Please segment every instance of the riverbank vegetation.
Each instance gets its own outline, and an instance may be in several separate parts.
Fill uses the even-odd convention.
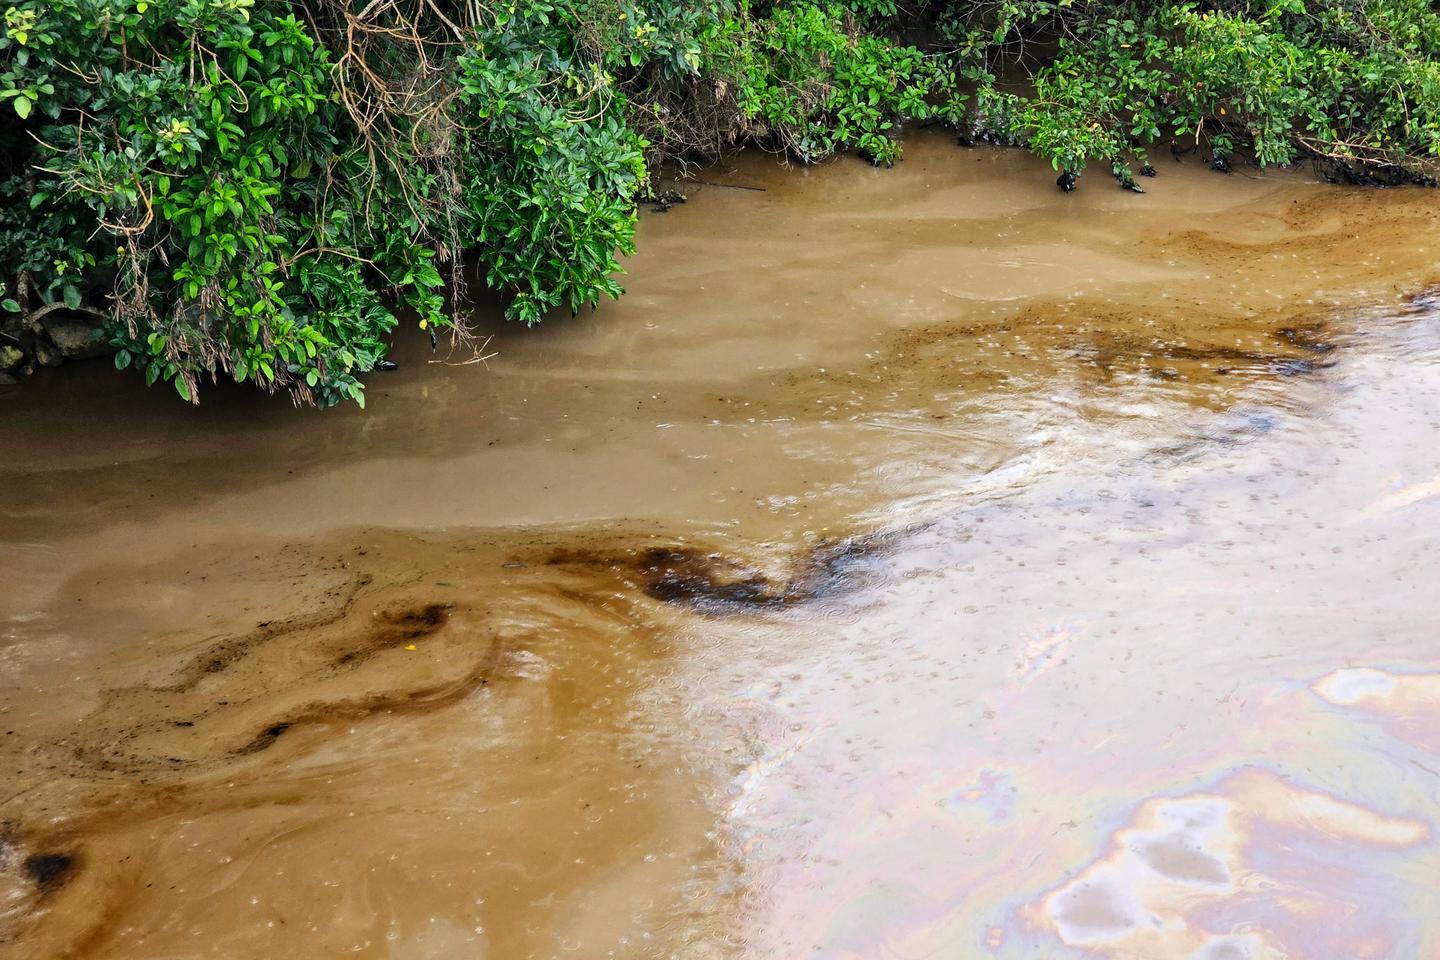
[[[397,317],[464,338],[460,291],[474,278],[506,297],[508,317],[525,324],[621,295],[619,258],[632,252],[637,211],[662,163],[705,163],[742,144],[757,144],[804,163],[849,151],[879,165],[899,159],[901,123],[948,123],[960,139],[1022,146],[1050,160],[1067,189],[1087,170],[1137,190],[1156,146],[1194,152],[1223,168],[1236,153],[1265,165],[1317,160],[1332,177],[1361,182],[1429,181],[1440,151],[1440,17],[1425,0],[1218,0],[1209,3],[1126,0],[991,0],[901,3],[894,0],[514,0],[28,0],[6,7],[0,42],[0,370],[96,351],[195,402],[203,380],[224,376],[320,405],[365,398],[359,377],[380,363]]]

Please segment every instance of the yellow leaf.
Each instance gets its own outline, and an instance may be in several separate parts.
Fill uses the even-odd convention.
[[[408,651],[415,651],[417,648],[415,644],[409,644],[404,648]]]

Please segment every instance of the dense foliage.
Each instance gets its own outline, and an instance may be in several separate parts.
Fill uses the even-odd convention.
[[[1049,159],[1067,183],[1096,161],[1130,188],[1157,142],[1224,157],[1242,150],[1264,165],[1320,158],[1337,174],[1355,180],[1429,179],[1440,148],[1440,17],[1426,0],[1218,0],[1208,3],[1129,0],[983,0],[900,4],[891,0],[516,0],[507,6],[420,0],[24,0],[6,8],[0,50],[0,345],[34,343],[58,316],[89,318],[121,367],[134,366],[194,401],[203,377],[225,375],[321,404],[364,397],[358,377],[380,362],[398,313],[464,334],[451,297],[473,275],[507,297],[509,316],[528,323],[620,294],[618,258],[632,251],[637,205],[658,162],[710,159],[738,142],[759,142],[807,163],[847,149],[883,165],[899,157],[898,126],[907,119],[954,124],[962,136],[1026,146]]]

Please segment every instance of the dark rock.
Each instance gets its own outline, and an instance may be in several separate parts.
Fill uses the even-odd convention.
[[[668,212],[673,205],[687,203],[688,197],[677,190],[668,190],[657,193],[652,202],[655,212]]]
[[[42,319],[41,324],[62,356],[67,359],[84,359],[103,355],[109,352],[109,346],[97,336],[97,330],[91,322],[62,312],[57,312]]]
[[[64,355],[58,348],[42,337],[36,340],[34,352],[36,361],[41,365],[47,367],[58,367],[63,363]]]

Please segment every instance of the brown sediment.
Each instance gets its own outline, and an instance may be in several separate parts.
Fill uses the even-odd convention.
[[[209,644],[178,671],[174,682],[154,689],[156,693],[184,693],[192,690],[209,675],[220,673],[236,662],[251,655],[266,644],[297,632],[329,626],[345,618],[358,595],[370,582],[369,577],[356,577],[342,587],[330,590],[326,599],[332,609],[304,614],[278,622],[266,621],[258,624],[254,630],[241,636],[221,638]]]
[[[388,650],[409,649],[441,632],[457,605],[447,602],[421,602],[380,608],[364,619],[355,606],[374,577],[363,574],[331,592],[333,609],[261,624],[246,634],[211,641],[180,670],[176,682],[162,685],[143,684],[106,691],[99,707],[86,718],[84,735],[65,738],[65,746],[83,769],[127,774],[212,765],[267,750],[291,729],[319,721],[356,720],[375,713],[444,706],[491,679],[502,647],[498,639],[482,640],[475,666],[456,678],[424,686],[320,702],[303,702],[284,716],[262,722],[260,730],[230,749],[223,744],[237,736],[234,728],[264,709],[264,702],[294,698],[361,667]],[[282,677],[275,675],[276,664],[308,660],[308,666]]]
[[[1325,337],[1325,331],[1322,325],[1313,323],[1307,326],[1299,327],[1284,327],[1277,331],[1277,335],[1288,343],[1308,352],[1320,354],[1328,353],[1335,349],[1336,344]]]
[[[1049,369],[1051,377],[1067,370],[1101,384],[1123,377],[1139,376],[1173,382],[1196,397],[1219,378],[1233,375],[1290,376],[1312,373],[1329,365],[1316,357],[1334,349],[1334,334],[1322,320],[1312,318],[1301,327],[1291,311],[1278,311],[1274,319],[1234,318],[1212,304],[1203,304],[1190,313],[1178,307],[1169,317],[1148,303],[1099,306],[1082,301],[1056,301],[1027,307],[991,325],[947,325],[905,330],[870,365],[889,377],[897,370],[927,371],[917,386],[937,385],[956,390],[1003,389],[1019,377],[1032,378]],[[1136,331],[1136,317],[1146,318]]]
[[[100,706],[87,717],[85,737],[69,747],[80,766],[114,772],[135,772],[208,762],[222,757],[226,751],[195,750],[189,745],[206,743],[227,727],[228,716],[246,710],[257,695],[274,696],[287,688],[308,687],[345,662],[345,653],[272,684],[258,685],[252,673],[275,670],[275,663],[296,647],[315,643],[317,633],[347,622],[362,591],[372,582],[370,576],[357,576],[326,593],[327,608],[276,621],[265,621],[244,634],[211,640],[177,670],[171,682],[154,685],[147,683],[105,690]],[[378,623],[353,640],[346,637],[347,653],[363,659],[431,629],[425,612],[442,607],[424,604],[419,611],[384,612],[375,618]],[[289,726],[284,721],[273,724],[231,752],[252,753],[270,746]]]
[[[378,622],[359,645],[347,650],[337,658],[336,663],[350,666],[358,665],[381,651],[431,636],[444,625],[452,608],[453,604],[430,602],[413,608],[382,612],[375,617]]]
[[[596,686],[562,672],[552,696],[577,697],[572,709],[586,715],[629,709],[616,667],[638,654],[617,642],[649,630],[597,588],[613,578],[587,570],[558,570],[539,561],[555,552],[551,544],[515,546],[514,537],[493,548],[463,536],[426,545],[390,535],[368,535],[368,558],[334,548],[292,559],[298,568],[327,563],[319,558],[347,552],[347,583],[331,591],[332,608],[274,620],[240,635],[209,640],[169,672],[181,681],[112,689],[81,726],[5,759],[19,763],[22,779],[47,778],[4,804],[26,857],[0,864],[0,884],[8,872],[54,901],[52,906],[0,917],[0,941],[18,939],[50,957],[79,957],[117,948],[115,931],[152,883],[141,878],[191,864],[158,862],[137,846],[149,824],[225,818],[257,805],[304,810],[307,790],[252,777],[275,766],[279,743],[290,755],[335,748],[335,731],[413,723],[455,724],[446,715],[488,693],[483,715],[510,717],[512,723],[533,710],[536,683],[551,687],[549,674],[533,675],[536,654],[561,661],[592,658],[604,666],[585,670]],[[575,758],[544,734],[499,770],[494,765],[505,744],[477,745],[465,762],[484,772],[482,781],[518,800],[568,766],[574,768],[560,792],[592,791],[574,810],[592,805],[620,775],[638,785],[666,780],[663,744],[638,755],[622,746],[598,771],[588,753]],[[425,565],[422,580],[453,592],[456,599],[411,601],[416,582],[378,586],[379,574],[400,554]],[[480,607],[457,598],[495,594],[495,577],[532,584]],[[647,801],[649,828],[636,823],[636,834],[678,822],[679,812],[654,810]],[[534,835],[557,821],[553,800],[536,800]],[[64,925],[35,928],[35,921],[56,911],[69,918]],[[694,844],[705,845],[705,821],[692,818]],[[225,670],[202,670],[218,651],[225,651]],[[603,866],[610,854],[585,847],[585,858]],[[502,561],[517,554],[530,561],[519,569]],[[79,855],[104,869],[76,870]],[[507,808],[509,802],[492,796],[483,806]],[[493,810],[503,821],[515,814]],[[518,930],[499,938],[509,944]]]
[[[646,594],[654,599],[714,613],[737,612],[794,606],[839,594],[856,586],[866,564],[875,562],[904,537],[915,532],[921,525],[909,524],[902,528],[876,531],[837,539],[826,538],[791,557],[772,558],[764,570],[737,557],[682,544],[623,549],[581,550],[563,547],[550,554],[545,563],[554,566],[573,565],[606,568],[620,575],[633,574]]]
[[[255,753],[270,747],[291,728],[318,722],[355,722],[381,713],[391,715],[440,709],[457,703],[494,679],[504,651],[503,641],[497,638],[491,642],[485,655],[472,667],[457,678],[434,684],[338,702],[308,705],[281,722],[272,725],[259,732],[250,742],[234,751],[236,755]],[[417,634],[406,639],[417,639],[425,634]]]
[[[661,548],[649,551],[638,560],[637,567],[644,581],[646,593],[655,599],[675,603],[692,603],[720,607],[761,608],[793,603],[797,596],[789,583],[776,584],[762,574],[753,572],[741,564],[716,554],[702,554],[694,550]]]

